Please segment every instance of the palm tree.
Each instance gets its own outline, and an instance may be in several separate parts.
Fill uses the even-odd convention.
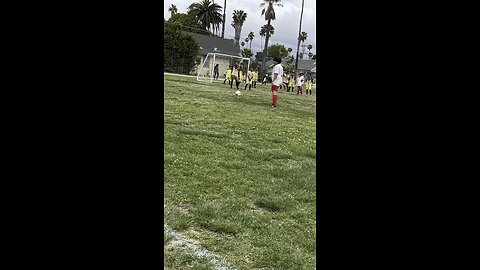
[[[224,9],[222,24],[222,36],[220,37],[224,38],[225,24],[226,16],[225,18],[226,14],[226,0],[224,0],[224,4],[223,11]]]
[[[262,26],[263,32],[264,30],[264,35],[266,36],[268,32],[269,36],[272,36],[274,33],[274,27],[271,25],[265,24],[267,25]]]
[[[284,6],[278,2],[282,2],[280,0],[263,0],[263,3],[260,4],[260,7],[264,7],[261,14],[263,17],[263,14],[266,21],[267,21],[267,25],[271,26],[271,21],[276,19],[275,14],[274,8],[273,7],[274,5],[282,7]],[[265,66],[265,62],[266,58],[265,57],[267,54],[268,43],[270,36],[270,34],[267,30],[266,34],[265,45],[263,51],[263,55],[262,68],[266,67]],[[265,7],[263,6],[268,5]]]
[[[250,40],[250,50],[251,48],[251,44],[254,37],[254,32],[250,32],[248,35],[248,39]]]
[[[292,48],[287,48],[288,53],[290,54],[292,52]]]
[[[253,55],[252,51],[250,50],[252,49],[245,48],[241,50],[241,56],[247,58],[251,58]]]
[[[302,43],[302,46],[303,50],[300,58],[303,59],[303,55],[305,54],[305,47],[304,43],[308,36],[306,32],[301,32],[300,37],[299,35],[299,39]]]
[[[266,34],[265,32],[265,28],[266,27],[262,26],[259,32],[259,33],[261,40],[261,49],[263,46],[263,38]]]
[[[242,48],[243,46],[244,48],[245,42],[242,41],[241,44]]]
[[[248,45],[249,40],[248,36],[245,40],[245,41]]]
[[[293,65],[294,60],[293,56],[287,56],[285,59],[285,61],[287,72],[291,72],[293,68],[292,63]]]
[[[298,40],[297,49],[295,65],[295,72],[297,76],[298,74],[298,58],[299,54],[300,38]],[[304,0],[302,0],[302,6],[300,19],[299,28],[299,38],[301,34],[301,27],[303,15],[304,5]]]
[[[310,54],[310,51],[313,47],[310,43],[307,47],[307,48],[309,51]]]
[[[178,10],[176,6],[177,5],[172,4],[171,5],[168,10],[171,14],[171,16],[172,16],[178,12]]]
[[[203,30],[209,30],[212,28],[214,33],[218,31],[220,23],[222,23],[221,7],[217,4],[212,3],[210,0],[200,0],[200,2],[197,2],[190,5],[188,9],[188,14],[202,25]]]
[[[313,53],[309,52],[308,55],[310,60],[313,56]]]
[[[238,47],[240,43],[239,42],[241,33],[241,29],[246,19],[247,15],[243,10],[234,10],[233,17],[233,21],[231,25],[234,27],[235,31],[235,37],[234,37],[236,46],[237,45]]]

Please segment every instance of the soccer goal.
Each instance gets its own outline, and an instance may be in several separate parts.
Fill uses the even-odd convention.
[[[214,68],[217,63],[219,65],[218,70],[219,75],[218,76],[218,80],[225,80],[225,72],[229,66],[234,66],[235,62],[239,63],[243,63],[243,66],[246,67],[246,70],[249,70],[250,63],[250,59],[239,56],[223,54],[221,53],[208,53],[203,60],[201,65],[197,69],[197,81],[202,81],[212,83],[214,79]]]

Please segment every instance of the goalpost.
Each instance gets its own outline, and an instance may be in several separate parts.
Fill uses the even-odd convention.
[[[245,57],[218,53],[208,53],[201,65],[196,68],[198,69],[197,76],[197,81],[202,81],[212,83],[214,79],[214,68],[217,63],[219,66],[218,72],[219,74],[218,79],[225,79],[224,75],[226,70],[229,66],[233,66],[234,62],[243,63],[243,66],[247,68],[246,70],[249,71],[250,62],[250,58],[243,58]]]

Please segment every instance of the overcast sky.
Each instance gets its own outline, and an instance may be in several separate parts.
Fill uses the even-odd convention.
[[[252,42],[252,49],[255,53],[262,50],[259,32],[261,26],[267,23],[261,15],[261,9],[260,4],[263,2],[259,0],[227,0],[225,31],[225,38],[229,39],[233,39],[235,34],[234,29],[231,25],[232,22],[233,10],[242,10],[247,13],[247,17],[242,29],[240,41],[244,41],[250,31],[254,32],[255,36]],[[292,53],[295,55],[296,51],[302,0],[282,0],[283,7],[274,7],[276,15],[276,19],[271,23],[275,29],[274,35],[269,39],[269,45],[276,43],[282,44],[293,49]],[[313,45],[312,53],[316,54],[316,0],[304,0],[304,10],[302,22],[302,32],[307,32],[308,36],[305,45]],[[199,0],[164,0],[164,17],[167,21],[170,17],[168,9],[171,4],[176,5],[179,13],[186,13],[188,6],[195,2],[199,2]],[[224,0],[212,0],[222,7],[221,15],[223,11]],[[221,35],[222,25],[220,25],[220,33]],[[307,54],[309,49],[304,49]],[[264,44],[264,37],[262,43]]]

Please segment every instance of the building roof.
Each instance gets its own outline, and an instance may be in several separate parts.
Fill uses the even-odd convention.
[[[302,59],[298,59],[298,70],[309,71],[311,71],[315,66],[316,60]],[[273,65],[273,60],[270,60],[266,62],[266,66],[269,67],[272,65]],[[282,58],[282,63],[284,63],[285,62],[285,58]]]
[[[234,40],[222,39],[224,38],[214,36],[210,36],[194,33],[190,33],[194,38],[200,47],[200,54],[214,53],[214,52],[238,56],[240,52],[240,48],[234,44]],[[217,51],[214,50],[217,48]]]

